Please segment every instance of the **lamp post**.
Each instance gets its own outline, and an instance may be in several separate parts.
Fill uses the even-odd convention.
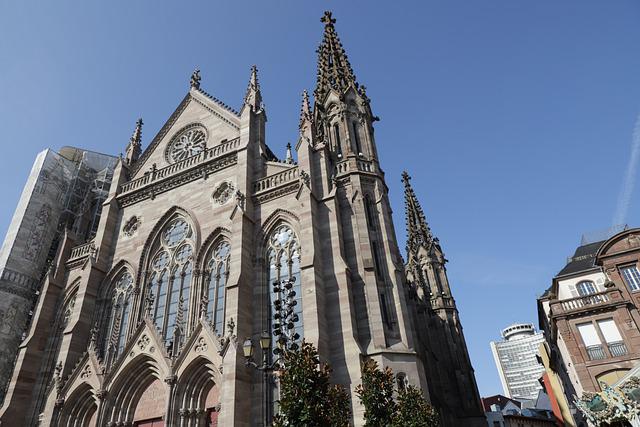
[[[267,331],[263,331],[260,336],[259,343],[262,354],[262,360],[261,364],[257,364],[254,360],[254,348],[252,340],[248,337],[243,344],[243,353],[246,360],[245,365],[250,366],[262,372],[263,380],[263,393],[264,397],[263,408],[263,426],[266,427],[269,421],[268,406],[269,405],[268,392],[269,374],[277,368],[278,361],[277,359],[269,363],[269,350],[271,346],[271,337]]]
[[[299,320],[298,315],[294,313],[294,307],[298,304],[295,300],[296,293],[293,289],[295,277],[285,280],[273,282],[273,306],[274,310],[273,317],[273,334],[276,338],[276,348],[272,351],[277,357],[269,363],[269,351],[272,346],[272,340],[270,334],[265,330],[260,335],[259,344],[262,354],[262,361],[260,365],[254,361],[254,346],[251,338],[246,338],[243,344],[243,354],[246,360],[245,365],[250,366],[262,372],[263,376],[264,398],[263,418],[264,426],[268,425],[269,421],[268,406],[269,408],[268,388],[269,374],[283,367],[281,360],[285,352],[298,350],[298,345],[296,341],[301,337],[295,331],[295,323]]]

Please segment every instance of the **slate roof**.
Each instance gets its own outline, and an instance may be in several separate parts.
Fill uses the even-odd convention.
[[[563,276],[589,270],[595,267],[595,257],[598,250],[605,241],[606,240],[595,242],[578,247],[573,255],[565,266],[555,277]]]

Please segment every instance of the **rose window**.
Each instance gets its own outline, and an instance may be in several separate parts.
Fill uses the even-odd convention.
[[[168,152],[168,158],[170,162],[178,162],[198,154],[206,149],[206,135],[204,130],[198,126],[184,131],[174,138],[170,145]]]

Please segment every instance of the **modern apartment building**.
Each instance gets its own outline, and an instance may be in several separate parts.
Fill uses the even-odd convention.
[[[544,367],[539,363],[536,357],[540,343],[544,341],[544,336],[542,332],[536,332],[533,324],[517,323],[505,328],[502,332],[502,341],[490,343],[495,362],[499,373],[505,395],[511,398],[522,400],[535,399],[542,388],[539,380],[544,371]]]

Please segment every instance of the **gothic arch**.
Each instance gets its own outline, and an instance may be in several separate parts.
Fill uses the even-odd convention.
[[[197,427],[204,424],[207,409],[210,409],[207,404],[207,398],[212,390],[216,385],[221,383],[221,375],[216,367],[209,358],[201,355],[193,359],[178,378],[174,404],[175,406],[173,413],[180,417],[180,424],[189,427]]]
[[[262,226],[258,232],[256,242],[258,245],[259,250],[257,253],[257,259],[261,265],[264,258],[264,253],[268,246],[268,237],[273,231],[278,226],[282,223],[285,223],[290,226],[298,238],[301,234],[299,217],[292,212],[281,208],[277,208],[272,212],[262,224]]]
[[[86,383],[83,383],[73,392],[65,402],[60,414],[57,425],[61,427],[84,427],[88,426],[97,409],[97,403],[94,396],[94,392],[92,387]]]
[[[100,297],[104,294],[108,293],[109,289],[107,289],[113,282],[116,277],[126,269],[135,278],[138,272],[136,268],[129,261],[125,260],[120,260],[113,265],[103,280],[99,292]]]
[[[128,261],[121,260],[112,268],[105,278],[99,291],[93,324],[97,329],[94,337],[96,346],[95,350],[100,356],[106,365],[110,365],[118,356],[127,342],[127,338],[134,328],[133,315],[136,311],[136,303],[134,292],[136,286],[134,281],[135,271]]]
[[[148,236],[142,249],[139,264],[139,268],[136,279],[136,284],[142,285],[142,276],[148,261],[152,255],[151,252],[153,244],[155,243],[163,228],[176,216],[183,216],[191,225],[193,230],[195,247],[193,251],[197,252],[200,247],[200,226],[194,214],[184,208],[175,205],[167,210],[156,223]]]
[[[223,334],[225,327],[225,311],[226,292],[230,271],[231,232],[227,229],[222,227],[217,227],[203,243],[196,259],[196,267],[201,273],[197,291],[197,310],[193,310],[192,318],[196,319],[200,314],[201,310],[206,309],[206,314],[211,325],[219,334]],[[202,306],[204,296],[207,296],[207,307]]]
[[[156,360],[149,355],[143,353],[135,357],[120,370],[109,389],[108,398],[104,415],[103,424],[108,425],[109,422],[122,423],[132,423],[136,409],[144,391],[156,380],[162,381],[165,377],[162,370]]]
[[[213,230],[203,242],[202,242],[195,258],[196,262],[196,268],[202,270],[206,262],[206,258],[209,253],[213,248],[220,240],[225,238],[230,241],[231,237],[231,231],[224,227],[218,227]]]

